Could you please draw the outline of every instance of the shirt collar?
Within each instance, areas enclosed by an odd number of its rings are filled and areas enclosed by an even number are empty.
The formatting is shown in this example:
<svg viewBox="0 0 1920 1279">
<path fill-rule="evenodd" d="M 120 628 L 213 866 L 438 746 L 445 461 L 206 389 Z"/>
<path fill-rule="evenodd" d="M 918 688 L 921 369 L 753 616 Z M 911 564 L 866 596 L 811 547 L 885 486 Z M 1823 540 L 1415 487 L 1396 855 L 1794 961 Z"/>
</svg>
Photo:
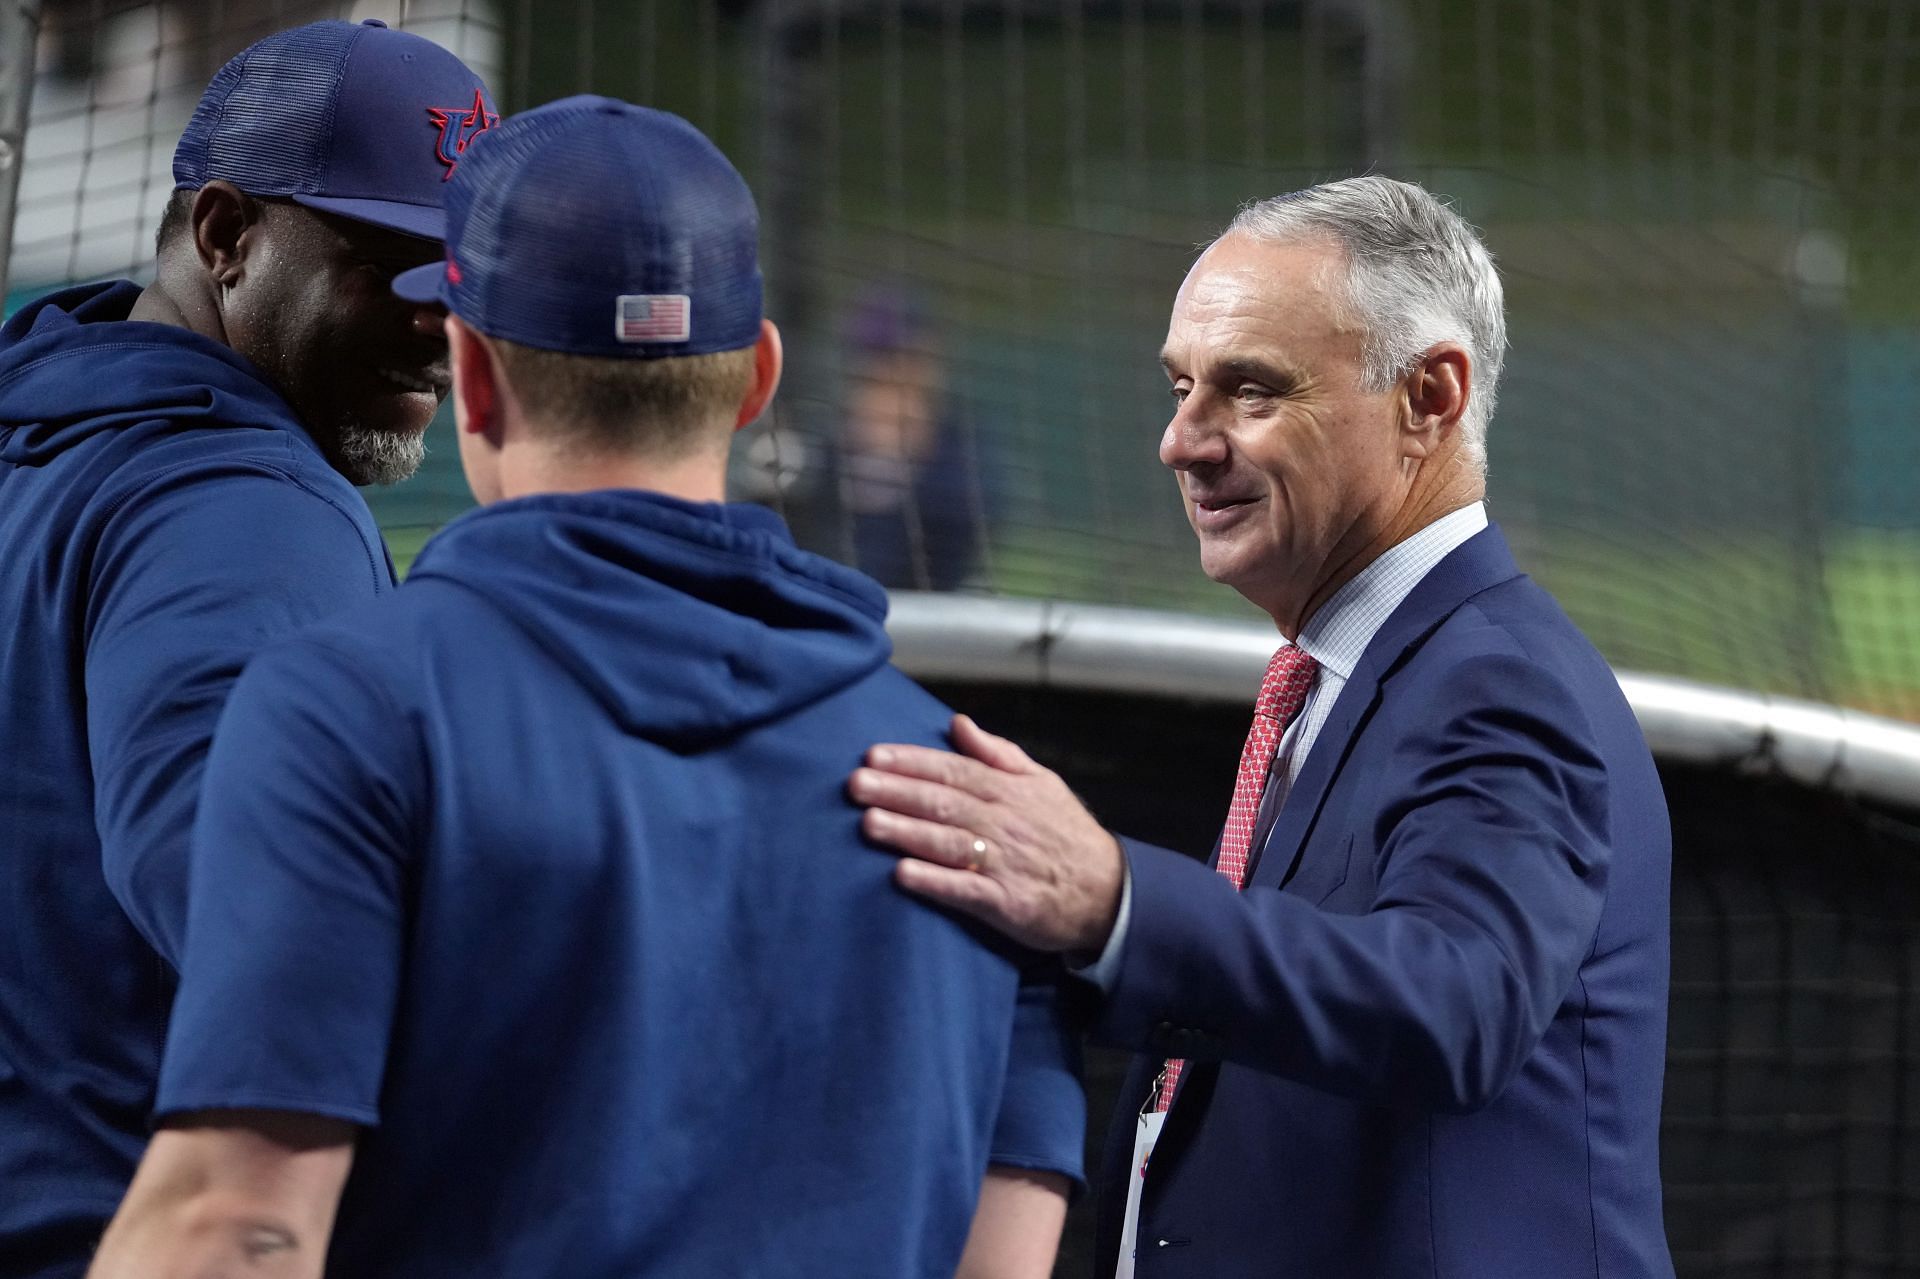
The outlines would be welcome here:
<svg viewBox="0 0 1920 1279">
<path fill-rule="evenodd" d="M 1344 679 L 1348 679 L 1377 632 L 1411 591 L 1449 553 L 1488 526 L 1484 502 L 1475 502 L 1434 521 L 1385 551 L 1347 582 L 1310 618 L 1295 642 L 1323 667 Z"/>
</svg>

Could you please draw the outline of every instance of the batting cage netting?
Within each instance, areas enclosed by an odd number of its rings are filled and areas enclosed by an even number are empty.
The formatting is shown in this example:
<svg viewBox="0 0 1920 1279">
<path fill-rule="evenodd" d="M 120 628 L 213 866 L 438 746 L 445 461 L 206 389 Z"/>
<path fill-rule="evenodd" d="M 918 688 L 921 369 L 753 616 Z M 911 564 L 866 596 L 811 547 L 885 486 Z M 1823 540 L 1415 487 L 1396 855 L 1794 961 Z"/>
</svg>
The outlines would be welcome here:
<svg viewBox="0 0 1920 1279">
<path fill-rule="evenodd" d="M 1490 437 L 1492 509 L 1526 568 L 1555 593 L 1615 666 L 1920 721 L 1920 453 L 1909 444 L 1920 383 L 1920 5 L 1907 0 L 371 0 L 362 3 L 13 0 L 0 5 L 0 229 L 15 174 L 6 308 L 64 281 L 147 272 L 175 139 L 212 70 L 266 31 L 319 17 L 378 17 L 443 42 L 483 73 L 506 111 L 587 89 L 677 111 L 717 139 L 760 197 L 770 313 L 785 329 L 790 370 L 775 412 L 738 447 L 733 490 L 781 509 L 804 544 L 865 568 L 894 589 L 1092 602 L 1251 620 L 1249 606 L 1204 579 L 1157 445 L 1170 403 L 1155 356 L 1183 270 L 1244 200 L 1363 170 L 1413 178 L 1450 197 L 1484 232 L 1507 281 L 1512 346 Z M 1665 1144 L 1670 1236 L 1685 1276 L 1920 1276 L 1920 1084 L 1912 1002 L 1920 959 L 1920 767 L 1865 798 L 1807 775 L 1783 776 L 1764 732 L 1753 750 L 1703 762 L 1662 753 L 1676 831 L 1674 974 Z M 947 670 L 937 687 L 1059 764 L 1113 824 L 1205 852 L 1225 804 L 1250 692 L 1060 688 Z M 420 477 L 369 495 L 401 562 L 468 500 L 445 421 Z M 1086 1240 L 1078 1224 L 1061 1271 L 1079 1274 Z"/>
<path fill-rule="evenodd" d="M 1622 678 L 1658 758 L 1673 820 L 1672 981 L 1662 1140 L 1667 1229 L 1682 1279 L 1920 1276 L 1920 1132 L 1912 1108 L 1920 1082 L 1920 809 L 1911 798 L 1920 740 L 1911 730 L 1854 719 L 1808 704 L 1765 703 L 1664 679 Z M 1246 697 L 1272 649 L 1271 626 L 1047 603 L 899 596 L 893 627 L 902 663 L 953 704 L 1005 732 L 1066 778 L 1112 827 L 1170 847 L 1204 852 L 1216 835 L 1247 719 Z M 1089 1095 L 1094 1127 L 1112 1110 L 1126 1062 L 1120 1054 L 1089 1051 Z M 1058 1275 L 1089 1274 L 1094 1206 L 1076 1205 Z"/>
</svg>

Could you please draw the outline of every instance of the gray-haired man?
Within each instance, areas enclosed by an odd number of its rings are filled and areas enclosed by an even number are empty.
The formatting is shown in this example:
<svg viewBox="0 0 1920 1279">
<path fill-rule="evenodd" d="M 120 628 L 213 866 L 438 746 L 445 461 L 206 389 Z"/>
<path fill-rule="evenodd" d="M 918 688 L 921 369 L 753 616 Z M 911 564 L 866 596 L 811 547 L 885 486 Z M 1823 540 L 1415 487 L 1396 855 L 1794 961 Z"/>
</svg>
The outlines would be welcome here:
<svg viewBox="0 0 1920 1279">
<path fill-rule="evenodd" d="M 1546 594 L 1522 576 L 1484 510 L 1485 436 L 1505 341 L 1500 280 L 1473 229 L 1418 186 L 1367 176 L 1251 205 L 1200 258 L 1179 290 L 1162 356 L 1175 403 L 1159 456 L 1176 473 L 1205 571 L 1268 611 L 1283 639 L 1262 689 L 1214 867 L 1108 835 L 1053 775 L 963 719 L 954 733 L 965 756 L 881 745 L 851 783 L 872 836 L 903 851 L 898 881 L 1042 948 L 1080 954 L 1103 996 L 1096 1034 L 1139 1053 L 1101 1175 L 1103 1275 L 1525 1278 L 1671 1276 L 1661 1217 L 1657 1144 L 1665 1029 L 1669 836 L 1660 784 L 1634 719 L 1606 665 Z"/>
</svg>

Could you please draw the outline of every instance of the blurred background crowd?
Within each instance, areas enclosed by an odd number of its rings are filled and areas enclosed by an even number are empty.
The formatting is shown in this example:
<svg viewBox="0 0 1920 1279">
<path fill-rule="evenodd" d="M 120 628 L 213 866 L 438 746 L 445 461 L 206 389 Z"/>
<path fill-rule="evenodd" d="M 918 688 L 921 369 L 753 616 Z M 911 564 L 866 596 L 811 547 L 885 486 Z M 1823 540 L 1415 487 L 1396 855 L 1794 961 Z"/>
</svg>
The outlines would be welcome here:
<svg viewBox="0 0 1920 1279">
<path fill-rule="evenodd" d="M 1903 0 L 550 0 L 363 0 L 359 3 L 52 0 L 44 6 L 12 253 L 9 305 L 60 281 L 144 270 L 176 132 L 212 67 L 266 29 L 333 14 L 401 21 L 482 67 L 508 110 L 586 87 L 678 111 L 718 139 L 761 195 L 771 311 L 786 329 L 793 366 L 780 408 L 738 451 L 735 492 L 779 506 L 804 541 L 900 587 L 981 591 L 1240 614 L 1246 606 L 1198 577 L 1171 483 L 1154 456 L 1167 402 L 1155 356 L 1172 292 L 1193 252 L 1246 199 L 1369 167 L 1409 176 L 1449 195 L 1485 232 L 1508 279 L 1513 347 L 1491 443 L 1493 510 L 1522 555 L 1616 664 L 1920 717 L 1920 514 L 1909 414 L 1920 379 L 1920 7 Z M 423 477 L 372 499 L 402 558 L 464 502 L 445 435 Z"/>
</svg>

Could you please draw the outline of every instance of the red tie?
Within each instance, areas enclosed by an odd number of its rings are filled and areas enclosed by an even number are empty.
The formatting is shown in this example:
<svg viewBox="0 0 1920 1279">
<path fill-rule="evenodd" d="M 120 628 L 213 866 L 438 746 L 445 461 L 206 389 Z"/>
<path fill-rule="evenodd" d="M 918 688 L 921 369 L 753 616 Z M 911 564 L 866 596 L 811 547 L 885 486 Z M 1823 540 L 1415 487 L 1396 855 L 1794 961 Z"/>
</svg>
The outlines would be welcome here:
<svg viewBox="0 0 1920 1279">
<path fill-rule="evenodd" d="M 1255 706 L 1252 721 L 1242 754 L 1233 796 L 1223 833 L 1216 869 L 1239 889 L 1244 886 L 1252 838 L 1272 762 L 1283 734 L 1304 703 L 1318 667 L 1316 661 L 1304 651 L 1290 644 L 1281 647 L 1269 662 Z M 1166 1111 L 1170 1106 L 1185 1061 L 1171 1058 L 1162 1073 L 1156 1109 Z"/>
</svg>

